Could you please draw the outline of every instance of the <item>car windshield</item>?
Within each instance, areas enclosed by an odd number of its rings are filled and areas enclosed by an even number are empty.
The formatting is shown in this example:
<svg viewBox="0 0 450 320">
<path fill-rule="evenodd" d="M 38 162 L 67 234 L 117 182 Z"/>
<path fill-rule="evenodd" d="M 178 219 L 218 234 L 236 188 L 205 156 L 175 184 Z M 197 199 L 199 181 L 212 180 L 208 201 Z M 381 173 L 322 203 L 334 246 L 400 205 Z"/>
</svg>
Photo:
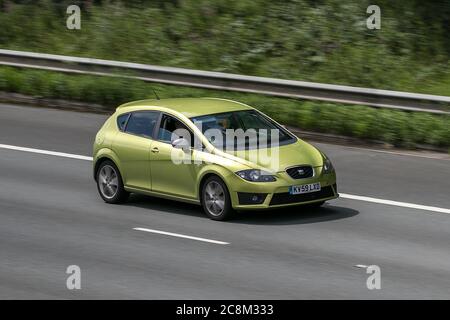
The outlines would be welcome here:
<svg viewBox="0 0 450 320">
<path fill-rule="evenodd" d="M 296 141 L 295 136 L 291 135 L 288 131 L 261 113 L 255 110 L 245 110 L 200 116 L 191 118 L 193 122 L 202 132 L 214 146 L 224 149 L 245 149 L 264 148 L 293 143 Z"/>
</svg>

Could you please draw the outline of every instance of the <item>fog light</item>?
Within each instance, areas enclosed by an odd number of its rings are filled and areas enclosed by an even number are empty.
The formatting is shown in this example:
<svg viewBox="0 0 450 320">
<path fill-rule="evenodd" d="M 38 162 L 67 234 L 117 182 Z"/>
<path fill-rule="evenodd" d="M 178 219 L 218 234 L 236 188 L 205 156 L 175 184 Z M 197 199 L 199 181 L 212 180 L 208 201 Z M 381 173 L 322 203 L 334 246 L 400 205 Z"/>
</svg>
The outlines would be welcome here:
<svg viewBox="0 0 450 320">
<path fill-rule="evenodd" d="M 267 194 L 259 193 L 244 193 L 238 192 L 238 194 L 239 204 L 244 205 L 259 204 L 263 203 L 266 198 Z"/>
</svg>

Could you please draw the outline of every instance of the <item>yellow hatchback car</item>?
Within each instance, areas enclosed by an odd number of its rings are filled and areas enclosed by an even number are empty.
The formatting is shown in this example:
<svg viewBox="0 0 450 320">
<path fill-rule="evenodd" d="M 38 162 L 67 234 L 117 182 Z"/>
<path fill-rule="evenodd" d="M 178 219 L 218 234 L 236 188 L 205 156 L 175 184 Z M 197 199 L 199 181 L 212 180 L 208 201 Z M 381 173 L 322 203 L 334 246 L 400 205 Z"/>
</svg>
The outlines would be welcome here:
<svg viewBox="0 0 450 320">
<path fill-rule="evenodd" d="M 119 203 L 127 200 L 129 193 L 139 193 L 202 205 L 205 212 L 212 220 L 225 220 L 231 218 L 236 210 L 263 209 L 304 204 L 319 206 L 328 200 L 338 197 L 335 172 L 331 162 L 324 153 L 298 138 L 281 125 L 257 110 L 247 105 L 229 100 L 210 98 L 187 98 L 180 99 L 145 100 L 128 103 L 118 107 L 115 112 L 105 123 L 96 135 L 94 146 L 94 175 L 100 195 L 106 203 Z"/>
</svg>

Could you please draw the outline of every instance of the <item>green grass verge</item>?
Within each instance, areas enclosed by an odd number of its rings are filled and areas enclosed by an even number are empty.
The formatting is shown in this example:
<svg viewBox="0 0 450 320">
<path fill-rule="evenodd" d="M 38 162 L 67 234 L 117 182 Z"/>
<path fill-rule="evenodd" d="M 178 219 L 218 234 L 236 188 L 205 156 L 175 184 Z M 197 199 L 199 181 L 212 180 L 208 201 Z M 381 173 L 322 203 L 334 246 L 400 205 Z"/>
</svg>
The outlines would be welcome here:
<svg viewBox="0 0 450 320">
<path fill-rule="evenodd" d="M 257 108 L 283 124 L 294 126 L 303 130 L 343 135 L 362 139 L 383 141 L 399 147 L 414 148 L 421 144 L 425 144 L 446 148 L 450 147 L 450 116 L 444 115 L 436 115 L 418 112 L 410 112 L 387 109 L 380 109 L 363 106 L 315 102 L 293 99 L 272 97 L 263 95 L 242 93 L 149 83 L 143 81 L 118 78 L 78 75 L 73 75 L 37 70 L 28 70 L 5 67 L 0 67 L 0 91 L 13 92 L 42 97 L 64 99 L 83 102 L 96 103 L 114 108 L 124 102 L 149 98 L 154 98 L 152 88 L 156 90 L 161 98 L 192 97 L 217 97 L 241 101 Z"/>
</svg>

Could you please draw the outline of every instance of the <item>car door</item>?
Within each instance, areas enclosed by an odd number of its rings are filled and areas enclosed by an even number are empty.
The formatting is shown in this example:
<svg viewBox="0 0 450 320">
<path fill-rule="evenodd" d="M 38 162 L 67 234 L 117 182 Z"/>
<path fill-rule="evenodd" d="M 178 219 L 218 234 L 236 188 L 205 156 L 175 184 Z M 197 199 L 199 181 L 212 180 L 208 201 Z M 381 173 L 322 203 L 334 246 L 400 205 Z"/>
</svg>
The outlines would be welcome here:
<svg viewBox="0 0 450 320">
<path fill-rule="evenodd" d="M 117 155 L 120 160 L 120 168 L 123 180 L 125 186 L 147 190 L 151 190 L 150 165 L 150 154 L 151 146 L 155 132 L 156 125 L 160 116 L 160 112 L 154 111 L 137 111 L 129 114 L 125 124 L 123 121 L 124 117 L 119 116 L 118 119 L 119 132 L 115 138 L 112 146 L 113 150 Z"/>
<path fill-rule="evenodd" d="M 193 145 L 193 134 L 183 122 L 173 116 L 163 113 L 157 133 L 156 138 L 151 147 L 151 171 L 152 191 L 188 198 L 196 198 L 196 179 L 198 170 L 198 166 L 192 159 L 194 150 L 191 148 L 188 150 L 177 149 L 172 146 L 172 142 L 179 137 L 186 138 L 191 141 L 191 145 Z M 189 136 L 179 136 L 180 129 Z"/>
</svg>

